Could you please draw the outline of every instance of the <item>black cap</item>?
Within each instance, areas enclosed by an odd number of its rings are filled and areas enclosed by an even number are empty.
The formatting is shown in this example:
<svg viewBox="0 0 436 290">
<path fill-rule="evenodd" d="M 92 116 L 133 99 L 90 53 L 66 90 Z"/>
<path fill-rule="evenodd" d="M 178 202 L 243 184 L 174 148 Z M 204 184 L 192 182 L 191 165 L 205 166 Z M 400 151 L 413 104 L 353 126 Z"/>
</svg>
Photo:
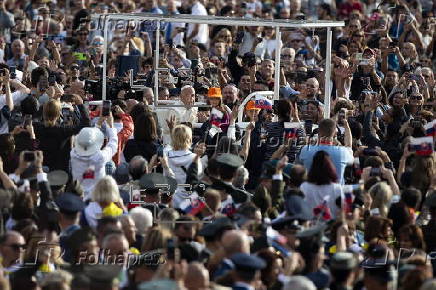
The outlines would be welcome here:
<svg viewBox="0 0 436 290">
<path fill-rule="evenodd" d="M 199 236 L 212 237 L 216 235 L 220 231 L 225 228 L 231 229 L 235 229 L 235 226 L 231 219 L 227 217 L 222 217 L 216 219 L 210 223 L 205 223 L 201 229 L 198 233 Z"/>
<path fill-rule="evenodd" d="M 299 225 L 298 220 L 292 217 L 282 217 L 272 222 L 272 224 L 271 224 L 273 229 L 278 231 L 286 229 L 291 230 L 299 231 L 302 230 L 302 226 Z"/>
<path fill-rule="evenodd" d="M 303 198 L 301 196 L 295 195 L 288 195 L 285 199 L 285 208 L 288 216 L 298 220 L 311 220 L 313 216 L 312 212 L 309 209 L 305 203 Z"/>
<path fill-rule="evenodd" d="M 266 264 L 264 260 L 254 255 L 252 255 L 244 253 L 239 253 L 232 255 L 231 258 L 230 258 L 234 265 L 236 270 L 243 271 L 253 271 L 260 270 L 266 267 Z"/>
<path fill-rule="evenodd" d="M 85 208 L 85 204 L 80 197 L 75 194 L 66 192 L 61 194 L 56 198 L 55 202 L 59 208 L 61 212 L 73 214 L 81 211 Z"/>
<path fill-rule="evenodd" d="M 241 167 L 244 163 L 244 161 L 238 156 L 233 154 L 227 153 L 223 153 L 216 158 L 216 161 L 221 164 L 228 165 L 226 166 L 237 168 Z"/>
<path fill-rule="evenodd" d="M 358 264 L 358 262 L 356 258 L 352 253 L 346 252 L 338 252 L 333 255 L 330 260 L 330 265 L 331 269 L 338 270 L 351 270 L 355 268 Z"/>
<path fill-rule="evenodd" d="M 320 223 L 322 224 L 320 224 L 316 225 L 300 232 L 296 234 L 296 237 L 301 239 L 302 238 L 317 238 L 320 240 L 325 240 L 324 233 L 328 225 Z"/>
<path fill-rule="evenodd" d="M 139 182 L 141 189 L 146 189 L 146 190 L 159 188 L 166 192 L 166 189 L 169 193 L 174 194 L 174 193 L 177 188 L 177 182 L 174 178 L 166 177 L 162 174 L 158 173 L 150 173 L 148 174 L 144 174 L 141 178 Z"/>
<path fill-rule="evenodd" d="M 53 171 L 52 171 L 47 174 L 47 178 L 50 185 L 51 186 L 63 186 L 67 184 L 69 178 L 68 173 L 62 170 L 55 170 Z"/>
</svg>

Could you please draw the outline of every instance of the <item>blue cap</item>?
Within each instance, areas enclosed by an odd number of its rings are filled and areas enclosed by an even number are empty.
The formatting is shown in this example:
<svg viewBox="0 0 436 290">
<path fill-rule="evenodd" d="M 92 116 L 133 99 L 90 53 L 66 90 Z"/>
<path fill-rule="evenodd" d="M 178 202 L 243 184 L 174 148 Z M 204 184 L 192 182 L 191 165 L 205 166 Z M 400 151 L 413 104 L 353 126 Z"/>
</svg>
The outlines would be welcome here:
<svg viewBox="0 0 436 290">
<path fill-rule="evenodd" d="M 300 92 L 293 89 L 293 88 L 287 86 L 279 88 L 279 92 L 280 96 L 286 99 L 292 99 L 296 97 L 296 96 L 300 94 Z"/>
<path fill-rule="evenodd" d="M 236 270 L 245 271 L 253 271 L 260 270 L 266 267 L 266 264 L 264 260 L 254 255 L 252 255 L 244 253 L 239 253 L 235 254 L 230 258 L 234 265 Z"/>
<path fill-rule="evenodd" d="M 62 193 L 61 195 L 56 198 L 55 202 L 59 208 L 61 212 L 73 214 L 81 211 L 85 208 L 85 204 L 79 196 L 75 194 L 66 192 L 67 193 Z"/>
<path fill-rule="evenodd" d="M 291 217 L 296 220 L 311 220 L 313 216 L 312 212 L 311 211 L 307 206 L 307 205 L 302 197 L 297 195 L 289 195 L 285 197 L 285 208 L 288 216 Z"/>
</svg>

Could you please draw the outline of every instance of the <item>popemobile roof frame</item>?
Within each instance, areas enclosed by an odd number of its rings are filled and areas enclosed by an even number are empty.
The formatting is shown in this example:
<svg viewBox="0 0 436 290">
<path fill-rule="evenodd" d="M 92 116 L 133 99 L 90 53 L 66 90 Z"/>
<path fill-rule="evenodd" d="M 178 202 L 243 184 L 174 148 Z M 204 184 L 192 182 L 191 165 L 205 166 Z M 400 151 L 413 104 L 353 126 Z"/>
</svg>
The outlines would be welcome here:
<svg viewBox="0 0 436 290">
<path fill-rule="evenodd" d="M 221 25 L 232 26 L 259 26 L 274 27 L 276 32 L 276 47 L 280 47 L 281 37 L 280 28 L 327 28 L 326 62 L 325 63 L 325 87 L 324 85 L 325 95 L 324 99 L 325 105 L 325 110 L 324 114 L 327 119 L 330 115 L 330 96 L 331 86 L 330 82 L 331 70 L 331 65 L 332 27 L 340 27 L 344 26 L 344 21 L 317 21 L 272 19 L 244 18 L 210 16 L 193 16 L 188 14 L 168 15 L 144 13 L 115 13 L 111 14 L 92 14 L 92 20 L 96 21 L 99 28 L 103 25 L 104 43 L 103 66 L 103 75 L 107 76 L 108 31 L 110 22 L 123 20 L 128 21 L 150 21 L 155 23 L 156 27 L 154 68 L 157 75 L 160 69 L 159 66 L 159 54 L 161 22 L 178 22 L 196 24 Z M 274 99 L 279 99 L 280 77 L 280 48 L 275 51 Z M 180 107 L 176 105 L 168 106 L 160 106 L 158 103 L 158 98 L 159 78 L 155 74 L 154 81 L 154 107 Z M 103 76 L 102 83 L 102 99 L 106 100 L 106 94 L 107 78 Z"/>
</svg>

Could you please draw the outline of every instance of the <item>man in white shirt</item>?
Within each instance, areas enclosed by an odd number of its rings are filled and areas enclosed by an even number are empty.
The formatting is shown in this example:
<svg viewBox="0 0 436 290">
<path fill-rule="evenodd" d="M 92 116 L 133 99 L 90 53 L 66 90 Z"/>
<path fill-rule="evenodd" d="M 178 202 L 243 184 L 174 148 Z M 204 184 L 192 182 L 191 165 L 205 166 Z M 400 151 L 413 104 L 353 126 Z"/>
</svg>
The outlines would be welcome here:
<svg viewBox="0 0 436 290">
<path fill-rule="evenodd" d="M 157 111 L 158 119 L 163 131 L 163 140 L 164 144 L 171 144 L 171 133 L 166 120 L 170 120 L 173 115 L 175 118 L 175 123 L 178 124 L 186 122 L 192 123 L 196 123 L 198 119 L 197 120 L 198 107 L 193 107 L 195 100 L 195 90 L 192 86 L 188 85 L 181 89 L 180 97 L 180 101 L 177 102 L 176 105 L 182 105 L 185 107 L 176 107 L 160 110 Z"/>
<path fill-rule="evenodd" d="M 187 41 L 188 43 L 192 41 L 199 43 L 206 44 L 208 44 L 207 43 L 209 39 L 209 29 L 207 24 L 190 24 L 188 25 L 188 29 L 187 36 L 188 34 Z M 192 10 L 191 15 L 207 16 L 208 14 L 206 9 L 202 3 L 198 0 L 191 0 Z"/>
</svg>

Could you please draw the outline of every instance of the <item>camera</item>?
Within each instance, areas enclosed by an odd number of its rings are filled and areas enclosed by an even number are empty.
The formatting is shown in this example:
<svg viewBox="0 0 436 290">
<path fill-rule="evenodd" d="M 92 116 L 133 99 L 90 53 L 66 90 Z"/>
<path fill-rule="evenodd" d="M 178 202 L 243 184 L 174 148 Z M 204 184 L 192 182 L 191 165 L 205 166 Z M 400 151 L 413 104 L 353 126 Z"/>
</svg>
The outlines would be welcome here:
<svg viewBox="0 0 436 290">
<path fill-rule="evenodd" d="M 175 251 L 177 247 L 177 243 L 176 239 L 171 238 L 167 240 L 167 256 L 168 260 L 175 260 L 176 256 Z"/>
<path fill-rule="evenodd" d="M 370 176 L 381 176 L 381 168 L 371 168 L 370 172 Z"/>
<path fill-rule="evenodd" d="M 54 86 L 56 82 L 56 76 L 54 74 L 50 74 L 48 80 L 49 87 L 50 86 Z"/>
<path fill-rule="evenodd" d="M 10 79 L 15 79 L 16 77 L 16 67 L 14 66 L 10 66 L 9 69 L 10 75 Z"/>
<path fill-rule="evenodd" d="M 418 128 L 422 127 L 422 123 L 420 119 L 414 119 L 410 120 L 410 126 L 413 128 Z"/>
<path fill-rule="evenodd" d="M 34 162 L 35 160 L 35 152 L 30 151 L 26 151 L 25 153 L 24 151 L 24 161 L 29 162 Z"/>
<path fill-rule="evenodd" d="M 379 155 L 376 149 L 374 148 L 366 148 L 363 150 L 363 154 L 366 156 L 377 156 Z"/>
<path fill-rule="evenodd" d="M 346 115 L 345 111 L 341 110 L 338 115 L 338 125 L 343 125 L 344 123 L 345 118 L 346 120 Z"/>
<path fill-rule="evenodd" d="M 32 121 L 32 115 L 26 114 L 23 119 L 23 128 L 27 128 L 26 127 L 31 125 Z"/>
<path fill-rule="evenodd" d="M 109 116 L 111 111 L 111 101 L 109 100 L 105 100 L 103 101 L 102 110 L 102 116 Z"/>
<path fill-rule="evenodd" d="M 125 98 L 130 99 L 142 100 L 143 92 L 134 90 L 130 88 L 130 83 L 125 81 L 121 78 L 113 78 L 107 80 L 106 94 L 107 100 L 112 100 L 117 99 L 118 93 L 122 90 L 126 91 Z M 102 80 L 85 80 L 84 90 L 87 94 L 91 94 L 94 100 L 102 100 L 102 90 L 103 92 L 102 84 Z"/>
</svg>

